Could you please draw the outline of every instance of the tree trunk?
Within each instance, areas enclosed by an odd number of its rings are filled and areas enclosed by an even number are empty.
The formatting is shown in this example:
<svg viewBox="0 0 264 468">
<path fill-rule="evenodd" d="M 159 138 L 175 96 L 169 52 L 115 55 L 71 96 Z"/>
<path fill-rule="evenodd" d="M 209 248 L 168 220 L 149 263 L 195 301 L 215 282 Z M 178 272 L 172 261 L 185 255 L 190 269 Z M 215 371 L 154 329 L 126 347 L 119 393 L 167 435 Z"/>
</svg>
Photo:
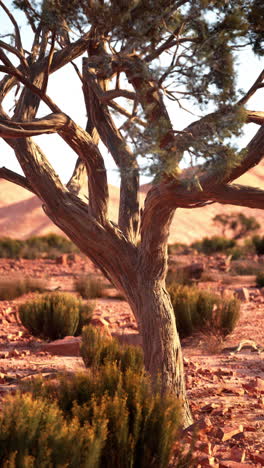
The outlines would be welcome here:
<svg viewBox="0 0 264 468">
<path fill-rule="evenodd" d="M 130 304 L 134 312 L 135 316 L 139 318 L 139 327 L 143 340 L 143 347 L 145 368 L 150 374 L 154 382 L 160 376 L 161 380 L 162 390 L 176 396 L 180 400 L 182 407 L 183 426 L 188 427 L 193 421 L 188 402 L 186 391 L 182 355 L 181 346 L 176 327 L 175 315 L 168 292 L 166 291 L 164 283 L 160 282 L 153 285 L 141 278 L 140 285 L 134 295 L 133 300 L 133 304 Z"/>
</svg>

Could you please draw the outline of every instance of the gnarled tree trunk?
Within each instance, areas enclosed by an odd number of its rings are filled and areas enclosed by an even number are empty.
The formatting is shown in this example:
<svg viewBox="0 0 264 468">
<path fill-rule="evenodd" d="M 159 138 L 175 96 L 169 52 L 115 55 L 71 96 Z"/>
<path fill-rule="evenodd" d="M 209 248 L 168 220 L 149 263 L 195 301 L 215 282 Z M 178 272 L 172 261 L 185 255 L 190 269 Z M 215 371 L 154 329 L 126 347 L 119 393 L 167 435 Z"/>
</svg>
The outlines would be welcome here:
<svg viewBox="0 0 264 468">
<path fill-rule="evenodd" d="M 160 377 L 163 392 L 167 392 L 177 397 L 181 401 L 183 424 L 186 427 L 192 424 L 192 418 L 187 398 L 186 391 L 181 346 L 179 336 L 177 332 L 174 312 L 169 295 L 165 288 L 164 282 L 160 281 L 152 284 L 139 273 L 138 282 L 138 289 L 134 291 L 133 304 L 131 304 L 132 310 L 135 310 L 135 315 L 139 317 L 139 325 L 143 340 L 144 361 L 146 370 L 150 373 L 154 381 Z"/>
</svg>

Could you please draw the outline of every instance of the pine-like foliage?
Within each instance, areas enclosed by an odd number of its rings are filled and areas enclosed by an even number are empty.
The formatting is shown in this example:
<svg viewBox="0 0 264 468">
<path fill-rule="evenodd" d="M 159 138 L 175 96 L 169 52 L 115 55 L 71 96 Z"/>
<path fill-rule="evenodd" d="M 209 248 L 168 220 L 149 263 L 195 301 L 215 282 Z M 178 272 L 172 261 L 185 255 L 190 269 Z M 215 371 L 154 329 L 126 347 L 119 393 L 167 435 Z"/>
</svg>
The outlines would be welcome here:
<svg viewBox="0 0 264 468">
<path fill-rule="evenodd" d="M 139 61 L 135 60 L 133 76 L 139 76 L 147 81 L 151 80 L 162 94 L 183 109 L 189 99 L 202 110 L 211 109 L 206 124 L 194 135 L 191 130 L 181 134 L 177 139 L 177 149 L 175 154 L 175 144 L 169 136 L 171 129 L 166 128 L 166 119 L 153 115 L 150 124 L 142 128 L 135 119 L 131 119 L 122 129 L 127 136 L 136 154 L 141 156 L 146 160 L 143 164 L 153 175 L 169 174 L 175 177 L 178 172 L 178 163 L 185 151 L 189 156 L 191 161 L 201 161 L 201 157 L 206 159 L 208 165 L 219 166 L 219 176 L 227 175 L 232 168 L 240 163 L 243 153 L 239 152 L 233 141 L 233 137 L 241 134 L 241 130 L 246 118 L 242 106 L 238 105 L 238 95 L 236 83 L 235 52 L 240 48 L 251 45 L 256 54 L 262 55 L 264 50 L 263 39 L 263 2 L 259 0 L 238 0 L 230 2 L 223 0 L 188 0 L 181 2 L 158 0 L 113 0 L 105 2 L 97 0 L 91 3 L 85 1 L 45 0 L 45 2 L 35 2 L 35 11 L 23 0 L 15 0 L 14 5 L 23 10 L 32 21 L 37 23 L 39 16 L 43 25 L 61 37 L 65 36 L 70 27 L 82 34 L 90 28 L 94 29 L 101 38 L 106 38 L 113 54 L 125 53 L 140 57 L 142 63 L 151 64 L 149 73 L 147 66 L 139 65 Z M 104 78 L 110 78 L 113 73 L 106 55 L 97 62 L 95 72 Z M 147 95 L 140 98 L 141 107 L 134 106 L 134 116 L 142 117 L 144 113 L 151 114 L 153 105 Z M 178 45 L 175 51 L 171 46 L 180 35 L 184 38 Z"/>
</svg>

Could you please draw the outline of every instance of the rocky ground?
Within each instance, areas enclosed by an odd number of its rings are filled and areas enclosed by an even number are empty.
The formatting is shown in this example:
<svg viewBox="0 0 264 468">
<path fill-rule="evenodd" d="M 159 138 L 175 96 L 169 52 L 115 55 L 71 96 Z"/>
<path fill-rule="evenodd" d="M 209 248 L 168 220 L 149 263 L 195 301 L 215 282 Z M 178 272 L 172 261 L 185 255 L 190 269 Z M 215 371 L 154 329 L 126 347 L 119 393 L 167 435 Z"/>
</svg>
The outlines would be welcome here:
<svg viewBox="0 0 264 468">
<path fill-rule="evenodd" d="M 182 256 L 179 260 L 181 264 L 188 262 L 203 264 L 205 282 L 201 283 L 201 287 L 209 287 L 227 294 L 237 289 L 243 300 L 241 318 L 234 332 L 224 341 L 211 334 L 199 334 L 183 340 L 183 350 L 188 392 L 195 421 L 194 426 L 185 431 L 184 438 L 188 444 L 196 433 L 196 467 L 212 466 L 221 468 L 264 467 L 264 293 L 254 287 L 254 276 L 232 276 L 227 272 L 229 268 L 224 257 L 196 258 Z M 20 381 L 33 375 L 54 373 L 60 370 L 75 370 L 83 368 L 82 360 L 78 355 L 78 339 L 67 338 L 57 343 L 44 344 L 29 335 L 17 320 L 17 305 L 28 297 L 24 296 L 14 301 L 0 301 L 0 320 L 1 324 L 0 341 L 0 396 L 15 390 Z M 64 291 L 72 291 L 74 277 L 86 273 L 99 274 L 90 262 L 77 256 L 72 258 L 62 257 L 59 263 L 51 260 L 21 260 L 17 261 L 0 259 L 0 279 L 22 276 L 47 279 L 48 290 L 59 288 Z M 117 299 L 117 293 L 112 289 L 106 289 L 106 297 L 97 300 L 93 320 L 95 325 L 104 327 L 122 341 L 139 344 L 141 339 L 138 333 L 136 323 L 126 302 Z"/>
</svg>

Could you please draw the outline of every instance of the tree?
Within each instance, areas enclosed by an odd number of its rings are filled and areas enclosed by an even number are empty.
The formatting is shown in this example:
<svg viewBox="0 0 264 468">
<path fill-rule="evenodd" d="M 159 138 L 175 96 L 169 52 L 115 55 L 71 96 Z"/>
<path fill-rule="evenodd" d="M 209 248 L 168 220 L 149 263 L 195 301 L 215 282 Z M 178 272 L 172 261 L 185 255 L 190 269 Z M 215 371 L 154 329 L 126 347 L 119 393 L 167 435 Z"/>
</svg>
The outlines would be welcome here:
<svg viewBox="0 0 264 468">
<path fill-rule="evenodd" d="M 129 2 L 122 0 L 46 0 L 40 1 L 16 0 L 14 5 L 24 11 L 34 36 L 31 50 L 24 50 L 18 25 L 12 13 L 1 0 L 0 6 L 11 21 L 14 33 L 0 41 L 0 72 L 4 73 L 0 86 L 1 105 L 9 92 L 17 87 L 13 112 L 8 112 L 1 106 L 0 135 L 12 147 L 24 173 L 23 177 L 5 168 L 0 169 L 0 176 L 31 191 L 39 197 L 48 216 L 101 270 L 125 296 L 136 318 L 143 340 L 145 366 L 154 379 L 160 374 L 164 391 L 171 391 L 182 400 L 184 426 L 192 421 L 186 395 L 181 348 L 176 328 L 174 313 L 165 284 L 167 265 L 167 242 L 171 220 L 177 207 L 193 208 L 216 202 L 259 208 L 264 207 L 264 191 L 229 183 L 261 161 L 264 155 L 264 113 L 244 109 L 245 105 L 253 94 L 263 87 L 263 71 L 245 95 L 238 97 L 236 92 L 234 54 L 246 45 L 251 45 L 256 53 L 263 54 L 263 4 L 261 0 L 239 0 L 232 2 L 221 0 L 136 0 Z M 59 108 L 48 95 L 49 76 L 69 63 L 73 65 L 79 78 L 87 113 L 87 125 L 84 130 Z M 67 185 L 63 184 L 41 149 L 32 139 L 35 135 L 55 133 L 69 145 L 78 157 L 73 175 Z M 107 174 L 103 157 L 98 147 L 99 139 L 103 142 L 119 168 L 121 181 L 118 226 L 108 218 L 108 195 Z M 196 102 L 203 116 L 183 130 L 174 129 L 167 107 L 169 99 L 182 111 L 190 99 Z M 245 150 L 240 152 L 232 145 L 231 136 L 239 135 L 246 122 L 253 122 L 261 127 Z M 140 162 L 142 157 L 145 168 L 154 175 L 154 182 L 146 197 L 144 207 L 140 211 L 138 197 Z M 88 201 L 78 196 L 88 174 Z M 190 170 L 180 172 L 179 164 L 184 156 L 189 157 Z M 52 112 L 44 117 L 37 115 L 42 100 Z M 76 58 L 82 56 L 82 71 L 77 65 Z M 119 98 L 127 102 L 122 107 Z"/>
<path fill-rule="evenodd" d="M 261 226 L 253 216 L 247 216 L 242 213 L 232 213 L 230 214 L 220 214 L 216 215 L 213 219 L 214 222 L 222 227 L 222 235 L 225 236 L 227 228 L 233 232 L 233 239 L 240 239 L 253 232 L 261 228 Z"/>
</svg>

